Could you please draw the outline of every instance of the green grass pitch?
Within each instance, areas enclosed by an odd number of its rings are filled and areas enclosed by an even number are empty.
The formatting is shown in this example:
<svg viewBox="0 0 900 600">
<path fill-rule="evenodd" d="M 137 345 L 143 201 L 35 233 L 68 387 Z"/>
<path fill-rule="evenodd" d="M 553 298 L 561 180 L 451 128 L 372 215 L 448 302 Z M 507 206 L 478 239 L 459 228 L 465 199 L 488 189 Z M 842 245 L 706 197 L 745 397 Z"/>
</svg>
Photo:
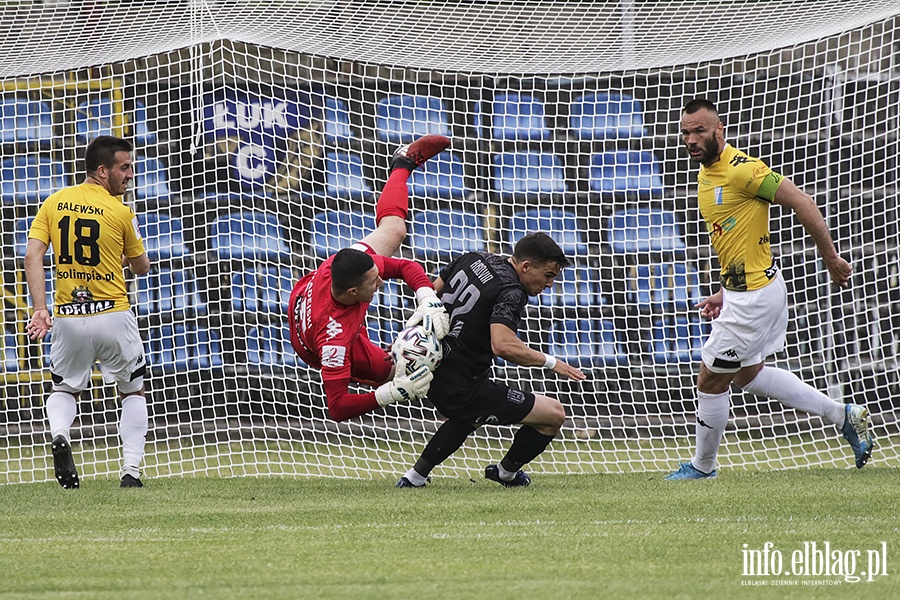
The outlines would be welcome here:
<svg viewBox="0 0 900 600">
<path fill-rule="evenodd" d="M 900 598 L 900 555 L 896 473 L 889 467 L 870 466 L 863 470 L 819 468 L 773 472 L 721 471 L 717 481 L 665 482 L 660 473 L 611 475 L 536 475 L 530 489 L 505 489 L 488 481 L 438 476 L 426 490 L 397 490 L 394 477 L 369 480 L 272 477 L 147 479 L 145 489 L 118 489 L 116 480 L 85 479 L 82 489 L 67 491 L 52 483 L 0 486 L 0 598 L 266 598 L 578 599 L 620 598 Z M 841 576 L 744 576 L 747 549 L 762 550 L 767 543 L 783 557 L 782 571 L 791 569 L 791 555 L 811 541 L 846 558 L 860 551 L 856 574 L 866 570 L 867 551 L 887 549 L 878 576 L 852 583 Z"/>
</svg>

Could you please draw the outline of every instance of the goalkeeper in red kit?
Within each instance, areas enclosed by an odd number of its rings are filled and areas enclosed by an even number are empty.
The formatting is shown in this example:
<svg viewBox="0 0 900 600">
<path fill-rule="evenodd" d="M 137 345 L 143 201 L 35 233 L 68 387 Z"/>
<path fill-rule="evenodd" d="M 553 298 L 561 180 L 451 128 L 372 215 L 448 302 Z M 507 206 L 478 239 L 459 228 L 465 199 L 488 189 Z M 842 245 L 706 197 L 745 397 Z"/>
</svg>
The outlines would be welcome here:
<svg viewBox="0 0 900 600">
<path fill-rule="evenodd" d="M 369 304 L 385 279 L 401 279 L 415 292 L 418 306 L 407 325 L 421 324 L 441 340 L 449 330 L 449 318 L 422 266 L 414 261 L 392 257 L 405 238 L 409 198 L 407 179 L 412 171 L 450 146 L 450 139 L 440 135 L 428 135 L 400 148 L 393 155 L 390 175 L 376 204 L 376 228 L 360 241 L 326 259 L 319 268 L 300 279 L 290 294 L 288 313 L 291 344 L 301 359 L 309 365 L 321 370 L 329 414 L 335 421 L 344 421 L 395 402 L 419 399 L 426 395 L 433 375 L 426 365 L 407 375 L 395 376 L 393 362 L 388 352 L 369 340 L 364 320 Z M 351 394 L 347 389 L 351 381 L 377 386 L 374 392 Z"/>
</svg>

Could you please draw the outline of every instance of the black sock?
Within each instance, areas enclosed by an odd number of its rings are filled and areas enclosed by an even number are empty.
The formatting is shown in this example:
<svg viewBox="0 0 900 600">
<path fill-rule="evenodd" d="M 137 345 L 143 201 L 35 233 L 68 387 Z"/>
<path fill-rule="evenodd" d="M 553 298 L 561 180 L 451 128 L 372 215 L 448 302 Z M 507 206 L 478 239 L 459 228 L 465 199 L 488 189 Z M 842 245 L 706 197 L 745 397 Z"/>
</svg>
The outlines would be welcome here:
<svg viewBox="0 0 900 600">
<path fill-rule="evenodd" d="M 435 466 L 439 465 L 458 449 L 472 432 L 476 430 L 477 426 L 462 422 L 447 420 L 434 434 L 414 466 L 415 471 L 423 476 L 427 476 Z"/>
<path fill-rule="evenodd" d="M 550 442 L 554 439 L 555 435 L 548 436 L 540 433 L 531 426 L 523 425 L 515 434 L 514 440 L 507 453 L 500 463 L 505 470 L 515 473 L 523 466 L 533 460 L 544 451 Z"/>
</svg>

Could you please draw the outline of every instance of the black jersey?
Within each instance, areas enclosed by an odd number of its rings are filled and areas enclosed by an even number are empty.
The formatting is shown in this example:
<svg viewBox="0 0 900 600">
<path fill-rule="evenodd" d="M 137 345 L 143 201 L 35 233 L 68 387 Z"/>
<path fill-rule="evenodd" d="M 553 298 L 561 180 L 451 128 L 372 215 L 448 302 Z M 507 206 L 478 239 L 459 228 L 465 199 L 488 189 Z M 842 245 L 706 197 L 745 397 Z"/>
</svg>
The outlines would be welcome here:
<svg viewBox="0 0 900 600">
<path fill-rule="evenodd" d="M 435 374 L 436 378 L 455 382 L 474 381 L 486 377 L 493 363 L 494 356 L 491 346 L 490 326 L 494 323 L 501 323 L 516 332 L 528 298 L 515 270 L 505 257 L 485 252 L 471 252 L 456 258 L 439 273 L 444 285 L 440 296 L 451 319 L 450 331 L 444 339 L 444 357 Z"/>
</svg>

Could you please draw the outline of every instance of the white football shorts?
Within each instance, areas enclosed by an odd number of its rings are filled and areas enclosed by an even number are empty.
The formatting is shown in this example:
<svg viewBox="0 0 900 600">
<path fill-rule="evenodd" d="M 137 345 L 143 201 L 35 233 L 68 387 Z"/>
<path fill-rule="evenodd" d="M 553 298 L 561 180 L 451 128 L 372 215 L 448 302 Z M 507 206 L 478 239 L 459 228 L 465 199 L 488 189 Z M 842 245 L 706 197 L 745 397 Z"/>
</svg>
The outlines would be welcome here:
<svg viewBox="0 0 900 600">
<path fill-rule="evenodd" d="M 94 363 L 99 363 L 105 383 L 116 383 L 121 394 L 138 392 L 143 387 L 143 378 L 146 368 L 143 345 L 138 329 L 136 316 L 129 310 L 78 317 L 63 317 L 54 319 L 51 331 L 50 366 L 54 390 L 76 393 L 87 388 Z"/>
<path fill-rule="evenodd" d="M 768 356 L 782 350 L 785 346 L 785 338 L 788 320 L 787 289 L 780 270 L 771 282 L 763 288 L 744 292 L 724 290 L 723 307 L 718 317 L 712 321 L 711 332 L 702 350 L 702 360 L 709 370 L 716 373 L 733 373 L 744 367 L 759 364 Z"/>
</svg>

